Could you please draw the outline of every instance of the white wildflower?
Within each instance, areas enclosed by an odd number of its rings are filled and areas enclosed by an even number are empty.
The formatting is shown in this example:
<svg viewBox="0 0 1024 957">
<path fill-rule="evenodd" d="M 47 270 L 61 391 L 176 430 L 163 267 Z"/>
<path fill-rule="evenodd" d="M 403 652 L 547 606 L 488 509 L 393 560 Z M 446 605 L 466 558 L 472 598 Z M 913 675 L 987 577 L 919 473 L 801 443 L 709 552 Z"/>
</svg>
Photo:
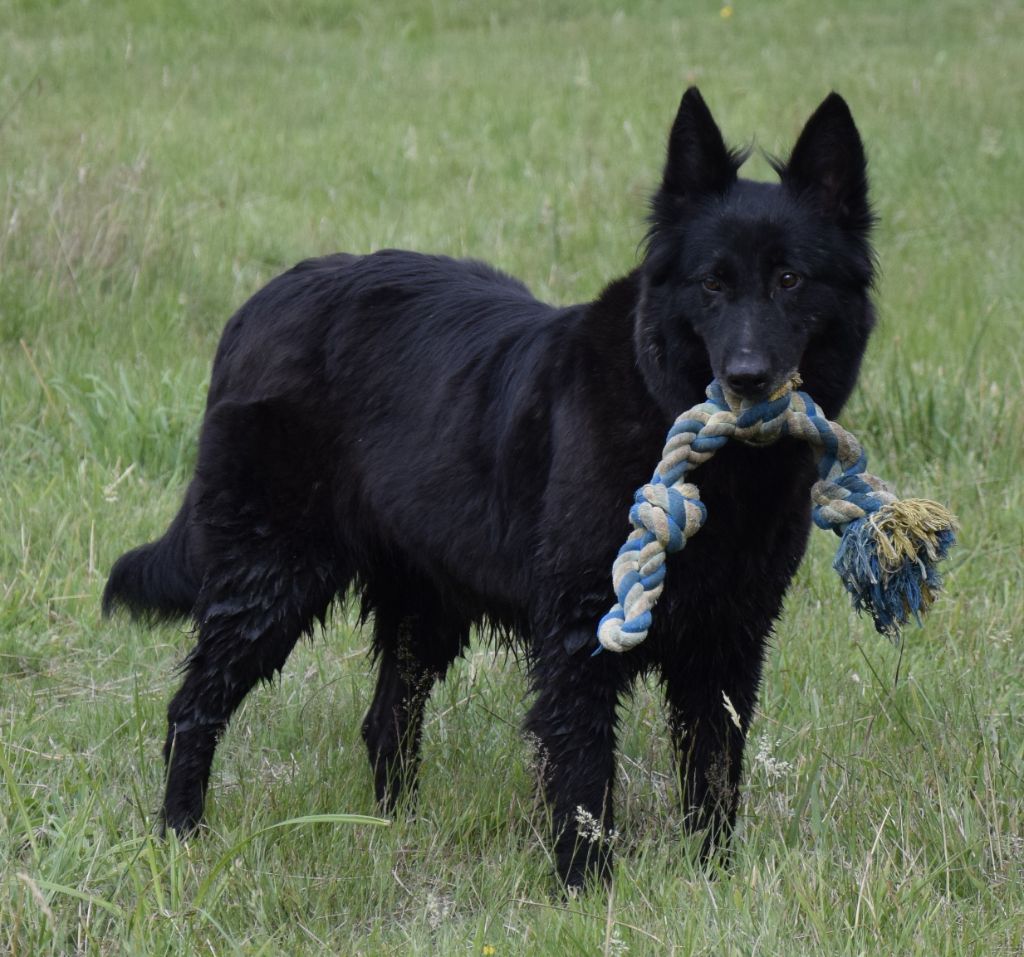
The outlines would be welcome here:
<svg viewBox="0 0 1024 957">
<path fill-rule="evenodd" d="M 592 844 L 599 842 L 611 844 L 618 840 L 619 832 L 614 829 L 604 831 L 599 820 L 580 804 L 575 808 L 575 818 L 577 825 L 577 832 L 582 839 Z"/>
<path fill-rule="evenodd" d="M 793 770 L 793 765 L 789 761 L 775 758 L 772 753 L 773 748 L 779 745 L 779 741 L 772 742 L 766 732 L 758 739 L 758 750 L 754 757 L 754 762 L 762 767 L 768 782 L 772 783 L 790 774 Z"/>
</svg>

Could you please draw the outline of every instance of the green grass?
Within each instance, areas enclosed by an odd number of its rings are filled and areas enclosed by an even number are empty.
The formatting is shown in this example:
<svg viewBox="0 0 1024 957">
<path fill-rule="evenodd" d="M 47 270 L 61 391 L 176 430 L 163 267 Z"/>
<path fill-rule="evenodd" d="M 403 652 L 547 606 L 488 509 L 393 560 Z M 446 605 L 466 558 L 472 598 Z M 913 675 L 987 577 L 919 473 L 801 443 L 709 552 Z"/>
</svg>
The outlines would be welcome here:
<svg viewBox="0 0 1024 957">
<path fill-rule="evenodd" d="M 446 2 L 39 2 L 0 0 L 0 841 L 0 951 L 21 955 L 84 953 L 599 954 L 1019 955 L 1024 952 L 1024 557 L 1024 472 L 1021 339 L 1024 15 L 1016 2 L 737 2 L 729 19 L 708 3 Z M 274 273 L 309 254 L 395 245 L 487 258 L 560 303 L 586 298 L 632 265 L 678 95 L 696 78 L 729 137 L 782 153 L 829 87 L 847 95 L 870 150 L 881 265 L 880 326 L 844 422 L 866 441 L 876 470 L 906 491 L 950 502 L 964 525 L 944 601 L 898 653 L 850 613 L 829 565 L 831 542 L 818 535 L 786 605 L 752 737 L 734 874 L 708 879 L 696 869 L 672 797 L 661 707 L 646 687 L 625 711 L 619 793 L 621 840 L 614 891 L 564 903 L 554 895 L 542 813 L 534 804 L 530 755 L 517 730 L 526 688 L 514 664 L 476 647 L 429 706 L 419 811 L 383 827 L 317 815 L 373 814 L 370 779 L 357 729 L 371 689 L 364 643 L 342 609 L 325 636 L 296 650 L 278 687 L 251 695 L 223 741 L 214 770 L 209 835 L 187 847 L 154 839 L 164 711 L 190 638 L 182 628 L 144 629 L 97 615 L 104 574 L 122 549 L 160 533 L 175 510 L 191 467 L 211 354 L 226 316 Z"/>
</svg>

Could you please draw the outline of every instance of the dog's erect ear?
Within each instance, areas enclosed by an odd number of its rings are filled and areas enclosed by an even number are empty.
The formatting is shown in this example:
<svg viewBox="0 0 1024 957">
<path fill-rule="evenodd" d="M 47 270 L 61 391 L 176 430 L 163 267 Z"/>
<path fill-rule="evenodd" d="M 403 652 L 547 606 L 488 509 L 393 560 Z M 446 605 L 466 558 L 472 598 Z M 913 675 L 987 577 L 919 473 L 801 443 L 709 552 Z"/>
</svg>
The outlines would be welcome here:
<svg viewBox="0 0 1024 957">
<path fill-rule="evenodd" d="M 692 198 L 700 195 L 724 192 L 735 180 L 740 160 L 738 155 L 729 151 L 724 142 L 721 133 L 697 87 L 689 87 L 683 95 L 669 138 L 667 158 L 662 185 L 663 192 L 679 198 Z"/>
<path fill-rule="evenodd" d="M 845 228 L 866 230 L 873 221 L 868 199 L 867 164 L 862 141 L 845 100 L 833 91 L 824 100 L 806 123 L 786 164 L 777 168 L 783 183 L 797 194 L 810 197 L 821 212 Z"/>
</svg>

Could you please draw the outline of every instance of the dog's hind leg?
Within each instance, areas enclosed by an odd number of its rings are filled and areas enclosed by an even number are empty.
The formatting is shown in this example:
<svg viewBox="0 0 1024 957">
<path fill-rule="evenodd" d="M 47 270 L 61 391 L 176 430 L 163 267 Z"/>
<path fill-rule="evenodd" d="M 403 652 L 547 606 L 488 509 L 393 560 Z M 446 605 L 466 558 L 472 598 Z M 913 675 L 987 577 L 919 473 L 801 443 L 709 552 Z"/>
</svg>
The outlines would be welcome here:
<svg viewBox="0 0 1024 957">
<path fill-rule="evenodd" d="M 316 620 L 322 619 L 336 591 L 328 570 L 298 572 L 286 563 L 267 556 L 242 566 L 234 573 L 209 580 L 200 595 L 198 641 L 185 664 L 185 680 L 168 707 L 168 729 L 164 752 L 168 770 L 163 813 L 165 826 L 183 834 L 193 830 L 200 820 L 215 747 L 234 710 L 258 681 L 269 681 L 281 669 L 301 634 L 311 632 Z"/>
<path fill-rule="evenodd" d="M 415 789 L 418 767 L 424 710 L 434 684 L 444 678 L 450 665 L 469 643 L 469 626 L 455 618 L 446 617 L 435 608 L 414 613 L 399 611 L 392 607 L 378 607 L 374 624 L 374 645 L 379 671 L 373 700 L 361 727 L 373 773 L 376 798 L 385 811 L 392 813 L 404 789 Z"/>
<path fill-rule="evenodd" d="M 193 613 L 197 622 L 197 643 L 184 664 L 185 680 L 169 705 L 165 757 L 168 772 L 162 818 L 165 826 L 183 834 L 195 829 L 201 818 L 214 750 L 234 710 L 257 681 L 268 681 L 281 669 L 301 634 L 310 632 L 346 581 L 335 560 L 329 508 L 323 482 L 315 480 L 307 449 L 284 411 L 263 403 L 229 404 L 211 411 L 204 426 L 197 471 L 203 490 L 197 501 L 197 524 L 206 560 L 205 576 Z"/>
</svg>

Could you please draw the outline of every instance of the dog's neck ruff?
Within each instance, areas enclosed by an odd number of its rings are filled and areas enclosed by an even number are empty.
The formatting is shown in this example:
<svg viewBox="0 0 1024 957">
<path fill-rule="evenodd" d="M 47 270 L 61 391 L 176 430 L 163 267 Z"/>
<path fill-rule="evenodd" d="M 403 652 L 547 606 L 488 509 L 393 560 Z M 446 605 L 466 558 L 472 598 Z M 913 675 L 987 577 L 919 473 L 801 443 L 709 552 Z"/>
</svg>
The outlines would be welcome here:
<svg viewBox="0 0 1024 957">
<path fill-rule="evenodd" d="M 753 403 L 726 392 L 716 379 L 707 388 L 707 400 L 679 416 L 669 431 L 661 459 L 650 482 L 637 490 L 629 516 L 634 528 L 613 563 L 612 576 L 617 602 L 598 624 L 598 649 L 625 652 L 644 641 L 652 624 L 652 611 L 664 587 L 666 554 L 677 551 L 703 526 L 707 514 L 696 486 L 686 481 L 689 472 L 705 462 L 731 438 L 753 446 L 772 444 L 784 435 L 808 441 L 817 451 L 819 477 L 811 489 L 812 513 L 816 525 L 842 536 L 834 563 L 852 597 L 855 608 L 870 612 L 877 630 L 896 641 L 901 627 L 929 607 L 942 584 L 935 565 L 954 543 L 955 518 L 943 505 L 923 500 L 899 500 L 878 478 L 866 472 L 866 456 L 854 436 L 824 416 L 808 394 L 797 390 L 801 379 L 795 374 L 767 399 Z"/>
</svg>

